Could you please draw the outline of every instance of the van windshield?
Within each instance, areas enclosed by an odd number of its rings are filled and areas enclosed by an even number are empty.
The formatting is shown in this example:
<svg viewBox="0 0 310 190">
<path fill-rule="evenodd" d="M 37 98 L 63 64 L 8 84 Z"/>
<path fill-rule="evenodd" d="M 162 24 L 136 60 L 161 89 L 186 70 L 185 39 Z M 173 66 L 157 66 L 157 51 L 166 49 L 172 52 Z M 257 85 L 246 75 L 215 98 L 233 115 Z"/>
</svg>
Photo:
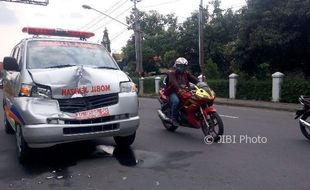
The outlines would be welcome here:
<svg viewBox="0 0 310 190">
<path fill-rule="evenodd" d="M 64 67 L 73 66 L 86 66 L 98 68 L 113 69 L 118 69 L 117 65 L 107 51 L 100 45 L 82 42 L 60 41 L 48 41 L 44 40 L 40 41 L 32 41 L 28 42 L 27 49 L 27 68 L 30 69 L 60 68 Z"/>
</svg>

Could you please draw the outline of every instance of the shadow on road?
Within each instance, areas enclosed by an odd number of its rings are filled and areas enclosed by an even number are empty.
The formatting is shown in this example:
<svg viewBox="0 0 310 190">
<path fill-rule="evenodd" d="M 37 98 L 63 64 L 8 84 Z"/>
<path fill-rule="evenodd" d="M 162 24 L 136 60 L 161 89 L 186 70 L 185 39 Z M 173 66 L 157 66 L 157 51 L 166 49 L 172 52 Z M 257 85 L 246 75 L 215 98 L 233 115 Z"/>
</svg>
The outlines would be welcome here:
<svg viewBox="0 0 310 190">
<path fill-rule="evenodd" d="M 23 166 L 26 173 L 31 175 L 35 175 L 47 172 L 50 172 L 51 174 L 50 178 L 68 178 L 73 175 L 71 175 L 68 169 L 69 167 L 77 165 L 78 161 L 86 160 L 102 158 L 108 158 L 113 156 L 121 165 L 128 166 L 135 166 L 137 163 L 133 150 L 129 147 L 122 147 L 107 145 L 98 144 L 98 142 L 94 141 L 84 141 L 82 142 L 78 142 L 59 145 L 50 148 L 40 149 L 34 149 L 31 153 L 31 157 Z"/>
</svg>

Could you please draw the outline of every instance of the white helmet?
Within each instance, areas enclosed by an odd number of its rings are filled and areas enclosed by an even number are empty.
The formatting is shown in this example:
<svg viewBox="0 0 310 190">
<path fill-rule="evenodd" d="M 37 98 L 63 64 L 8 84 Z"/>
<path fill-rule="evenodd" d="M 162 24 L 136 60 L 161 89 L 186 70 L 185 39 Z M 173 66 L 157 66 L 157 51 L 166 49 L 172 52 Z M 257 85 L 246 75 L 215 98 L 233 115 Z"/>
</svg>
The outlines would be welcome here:
<svg viewBox="0 0 310 190">
<path fill-rule="evenodd" d="M 187 66 L 188 65 L 188 61 L 183 57 L 178 57 L 180 58 L 177 58 L 174 65 L 172 66 L 175 67 L 177 66 L 175 65 L 183 65 Z"/>
</svg>

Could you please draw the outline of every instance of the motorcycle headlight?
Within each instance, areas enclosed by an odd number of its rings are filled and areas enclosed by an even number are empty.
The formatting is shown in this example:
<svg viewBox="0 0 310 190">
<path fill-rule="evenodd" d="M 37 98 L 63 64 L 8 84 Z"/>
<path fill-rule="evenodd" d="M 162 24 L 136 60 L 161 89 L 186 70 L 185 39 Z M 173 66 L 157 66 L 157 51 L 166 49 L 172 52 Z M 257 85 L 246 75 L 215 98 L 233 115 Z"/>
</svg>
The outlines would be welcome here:
<svg viewBox="0 0 310 190">
<path fill-rule="evenodd" d="M 26 84 L 22 84 L 21 86 L 19 95 L 21 96 L 34 97 L 51 98 L 51 89 L 48 87 L 35 86 Z"/>
<path fill-rule="evenodd" d="M 120 85 L 120 92 L 137 92 L 137 88 L 135 83 L 131 82 L 121 82 Z"/>
</svg>

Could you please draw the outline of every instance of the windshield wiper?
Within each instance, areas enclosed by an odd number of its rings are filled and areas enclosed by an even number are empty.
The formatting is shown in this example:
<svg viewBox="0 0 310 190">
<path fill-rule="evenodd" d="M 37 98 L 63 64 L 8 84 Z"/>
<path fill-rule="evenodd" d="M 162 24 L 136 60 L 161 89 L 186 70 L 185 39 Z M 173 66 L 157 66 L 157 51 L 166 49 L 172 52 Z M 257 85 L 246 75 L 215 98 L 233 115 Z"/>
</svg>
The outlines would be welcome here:
<svg viewBox="0 0 310 190">
<path fill-rule="evenodd" d="M 58 68 L 71 67 L 75 66 L 77 65 L 66 64 L 64 65 L 58 65 L 47 67 L 45 68 Z"/>
<path fill-rule="evenodd" d="M 94 67 L 100 69 L 105 69 L 118 70 L 118 68 L 105 66 L 101 66 L 97 67 Z"/>
</svg>

